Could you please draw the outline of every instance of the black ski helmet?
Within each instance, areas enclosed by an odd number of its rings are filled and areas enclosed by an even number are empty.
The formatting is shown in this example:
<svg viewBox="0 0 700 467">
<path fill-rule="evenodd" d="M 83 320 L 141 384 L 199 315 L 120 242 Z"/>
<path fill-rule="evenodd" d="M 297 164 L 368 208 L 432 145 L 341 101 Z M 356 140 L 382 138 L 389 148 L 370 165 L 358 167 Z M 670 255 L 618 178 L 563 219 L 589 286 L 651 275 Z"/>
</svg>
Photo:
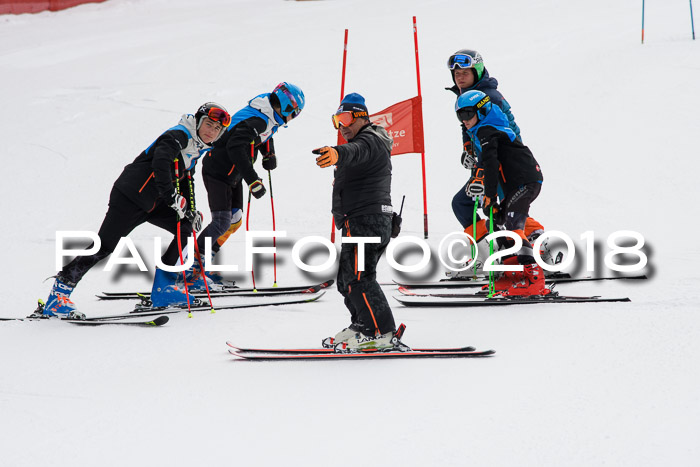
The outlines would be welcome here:
<svg viewBox="0 0 700 467">
<path fill-rule="evenodd" d="M 454 83 L 454 73 L 456 68 L 471 68 L 475 75 L 475 82 L 478 82 L 483 77 L 484 69 L 485 69 L 483 59 L 481 55 L 477 51 L 468 49 L 461 49 L 450 56 L 447 62 L 447 65 L 451 72 Z"/>
</svg>

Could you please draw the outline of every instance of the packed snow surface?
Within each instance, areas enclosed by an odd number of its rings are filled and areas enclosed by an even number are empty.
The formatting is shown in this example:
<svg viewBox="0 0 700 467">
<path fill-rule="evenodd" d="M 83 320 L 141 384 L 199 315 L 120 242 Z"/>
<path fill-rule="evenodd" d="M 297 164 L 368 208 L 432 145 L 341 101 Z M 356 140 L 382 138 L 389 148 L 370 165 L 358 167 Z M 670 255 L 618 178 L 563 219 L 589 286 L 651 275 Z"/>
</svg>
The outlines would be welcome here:
<svg viewBox="0 0 700 467">
<path fill-rule="evenodd" d="M 586 276 L 586 231 L 595 238 L 595 275 L 613 275 L 604 262 L 609 235 L 624 229 L 644 236 L 649 280 L 560 285 L 558 291 L 572 295 L 629 296 L 632 303 L 533 305 L 494 309 L 404 308 L 390 297 L 397 321 L 408 325 L 404 341 L 412 346 L 473 346 L 498 352 L 490 359 L 257 363 L 234 361 L 224 342 L 257 347 L 315 346 L 350 323 L 340 295 L 333 288 L 317 303 L 174 316 L 164 328 L 80 327 L 58 322 L 0 321 L 0 466 L 248 465 L 561 466 L 695 466 L 700 458 L 700 343 L 697 198 L 700 51 L 692 36 L 687 2 L 647 2 L 645 44 L 640 44 L 640 2 L 475 1 L 341 0 L 302 2 L 275 0 L 111 0 L 52 13 L 0 17 L 0 153 L 4 175 L 0 195 L 4 219 L 0 239 L 4 249 L 2 317 L 24 317 L 47 295 L 55 269 L 56 231 L 99 230 L 113 181 L 128 164 L 163 131 L 206 101 L 218 101 L 233 112 L 285 79 L 302 87 L 308 100 L 302 115 L 275 137 L 279 166 L 272 174 L 277 229 L 288 232 L 278 243 L 277 280 L 281 287 L 333 278 L 334 268 L 318 274 L 303 274 L 291 261 L 291 248 L 299 238 L 330 235 L 331 171 L 317 168 L 311 149 L 336 142 L 330 119 L 339 102 L 344 29 L 349 29 L 346 91 L 363 93 L 371 113 L 417 94 L 412 19 L 417 16 L 425 131 L 430 246 L 435 252 L 443 236 L 460 229 L 449 204 L 468 176 L 460 164 L 461 140 L 446 59 L 461 48 L 477 49 L 511 105 L 525 141 L 541 164 L 545 182 L 531 212 L 549 230 L 564 232 L 575 241 L 577 257 L 569 272 Z M 130 266 L 105 273 L 103 262 L 87 274 L 72 297 L 83 312 L 96 316 L 128 311 L 133 302 L 99 302 L 94 295 L 103 291 L 148 290 L 153 276 Z M 393 205 L 406 195 L 402 236 L 424 236 L 420 154 L 394 157 Z M 441 278 L 444 269 L 434 258 L 424 272 L 401 276 L 382 259 L 378 280 Z M 130 235 L 149 266 L 153 264 L 153 236 L 171 237 L 146 224 Z M 250 229 L 272 230 L 270 199 L 268 195 L 250 205 Z M 220 261 L 244 268 L 244 236 L 241 231 L 227 242 Z M 275 278 L 270 257 L 255 272 L 258 286 L 270 286 Z M 205 190 L 197 174 L 199 208 L 208 216 Z M 229 276 L 248 287 L 251 275 L 244 271 Z M 415 262 L 417 249 L 409 249 L 403 260 Z M 319 264 L 326 258 L 322 247 L 313 258 Z"/>
</svg>

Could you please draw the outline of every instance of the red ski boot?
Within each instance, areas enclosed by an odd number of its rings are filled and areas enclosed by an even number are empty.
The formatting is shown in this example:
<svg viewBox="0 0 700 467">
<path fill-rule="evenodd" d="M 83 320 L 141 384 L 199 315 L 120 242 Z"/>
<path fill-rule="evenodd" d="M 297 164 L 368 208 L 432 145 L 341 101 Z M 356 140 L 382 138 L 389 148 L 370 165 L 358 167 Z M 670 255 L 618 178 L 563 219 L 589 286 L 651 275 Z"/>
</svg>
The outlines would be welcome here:
<svg viewBox="0 0 700 467">
<path fill-rule="evenodd" d="M 524 270 L 522 273 L 521 280 L 511 285 L 503 294 L 506 296 L 523 296 L 546 295 L 551 292 L 545 285 L 544 273 L 538 264 L 523 265 Z"/>
<path fill-rule="evenodd" d="M 514 284 L 522 281 L 523 271 L 504 271 L 498 279 L 494 283 L 495 293 L 504 292 L 511 288 Z M 516 255 L 503 260 L 503 265 L 514 266 L 519 265 Z M 489 285 L 484 285 L 481 290 L 488 291 Z"/>
</svg>

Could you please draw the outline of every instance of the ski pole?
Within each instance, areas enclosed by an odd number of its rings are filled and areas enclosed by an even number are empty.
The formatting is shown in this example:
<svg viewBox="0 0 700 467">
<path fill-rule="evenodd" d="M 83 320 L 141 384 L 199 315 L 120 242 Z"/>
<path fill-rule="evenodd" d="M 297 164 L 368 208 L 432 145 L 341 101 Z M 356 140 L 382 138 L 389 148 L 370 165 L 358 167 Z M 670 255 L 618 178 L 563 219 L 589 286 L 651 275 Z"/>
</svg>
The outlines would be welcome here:
<svg viewBox="0 0 700 467">
<path fill-rule="evenodd" d="M 247 205 L 246 222 L 246 231 L 249 231 L 249 219 L 251 203 L 251 192 L 249 187 L 249 193 Z M 251 273 L 253 285 L 253 292 L 257 292 L 255 283 L 254 268 L 254 264 L 251 264 Z M 251 166 L 254 161 L 254 140 L 251 144 Z"/>
<path fill-rule="evenodd" d="M 185 263 L 184 261 L 181 238 L 181 220 L 178 215 L 177 228 L 177 241 L 180 260 L 183 267 Z M 191 317 L 191 306 L 189 297 L 189 293 L 184 268 L 183 270 L 183 282 L 184 284 L 188 310 L 188 317 Z M 179 195 L 180 192 L 179 181 L 179 177 L 178 158 L 176 157 L 174 161 L 175 176 L 176 190 Z"/>
<path fill-rule="evenodd" d="M 477 196 L 474 203 L 473 215 L 473 219 L 472 226 L 474 243 L 471 243 L 471 256 L 474 261 L 473 268 L 473 276 L 475 280 L 477 275 L 476 272 L 477 268 L 477 264 L 475 260 L 476 250 L 477 250 L 476 245 L 477 229 L 476 225 L 477 221 L 477 212 L 478 208 L 479 196 Z"/>
<path fill-rule="evenodd" d="M 489 273 L 489 292 L 488 297 L 490 298 L 494 296 L 495 292 L 495 283 L 492 269 Z M 490 206 L 489 219 L 489 234 L 493 234 L 494 230 L 493 221 L 493 206 Z M 493 256 L 494 251 L 493 238 L 489 242 L 489 250 L 490 256 Z"/>
<path fill-rule="evenodd" d="M 270 193 L 271 206 L 273 231 L 276 231 L 276 229 L 274 203 L 272 184 L 271 176 L 271 172 L 272 171 L 268 170 L 268 174 Z M 273 262 L 274 280 L 273 287 L 277 287 L 277 280 L 276 257 L 276 236 L 273 236 L 273 248 L 275 248 L 275 253 L 273 253 Z"/>
<path fill-rule="evenodd" d="M 198 246 L 198 241 L 194 225 L 192 230 L 195 248 L 195 255 L 199 263 L 202 277 L 208 297 L 211 310 L 211 313 L 215 313 L 209 287 L 203 262 Z M 190 202 L 191 210 L 195 216 L 197 215 L 195 198 L 194 195 L 194 185 L 192 181 L 191 171 L 186 171 L 190 190 Z M 191 318 L 191 313 L 187 316 Z"/>
</svg>

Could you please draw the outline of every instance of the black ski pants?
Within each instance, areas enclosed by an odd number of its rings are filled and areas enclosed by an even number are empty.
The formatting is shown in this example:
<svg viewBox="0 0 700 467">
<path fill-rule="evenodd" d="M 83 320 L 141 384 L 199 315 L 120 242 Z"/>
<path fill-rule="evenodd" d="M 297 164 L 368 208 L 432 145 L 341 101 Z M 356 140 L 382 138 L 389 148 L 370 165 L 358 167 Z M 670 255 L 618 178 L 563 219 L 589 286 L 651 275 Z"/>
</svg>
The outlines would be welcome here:
<svg viewBox="0 0 700 467">
<path fill-rule="evenodd" d="M 342 237 L 380 237 L 381 243 L 364 243 L 365 260 L 364 271 L 358 271 L 358 244 L 342 243 L 337 281 L 338 289 L 345 299 L 345 304 L 351 314 L 352 323 L 359 325 L 364 335 L 371 336 L 395 331 L 396 327 L 393 315 L 388 302 L 381 288 L 376 279 L 376 267 L 391 238 L 392 217 L 384 214 L 367 214 L 348 219 L 343 223 Z"/>
<path fill-rule="evenodd" d="M 78 256 L 65 266 L 60 273 L 61 278 L 76 285 L 88 271 L 96 264 L 110 255 L 115 249 L 120 239 L 127 236 L 136 227 L 146 222 L 150 223 L 166 230 L 175 236 L 161 259 L 164 265 L 175 265 L 179 259 L 179 251 L 177 239 L 177 231 L 178 219 L 174 210 L 160 201 L 151 212 L 145 212 L 129 199 L 119 190 L 113 187 L 110 197 L 108 210 L 98 233 L 100 240 L 100 248 L 98 252 L 90 256 Z M 181 237 L 184 248 L 188 237 L 192 235 L 192 227 L 190 222 L 186 220 L 181 223 Z"/>
</svg>

